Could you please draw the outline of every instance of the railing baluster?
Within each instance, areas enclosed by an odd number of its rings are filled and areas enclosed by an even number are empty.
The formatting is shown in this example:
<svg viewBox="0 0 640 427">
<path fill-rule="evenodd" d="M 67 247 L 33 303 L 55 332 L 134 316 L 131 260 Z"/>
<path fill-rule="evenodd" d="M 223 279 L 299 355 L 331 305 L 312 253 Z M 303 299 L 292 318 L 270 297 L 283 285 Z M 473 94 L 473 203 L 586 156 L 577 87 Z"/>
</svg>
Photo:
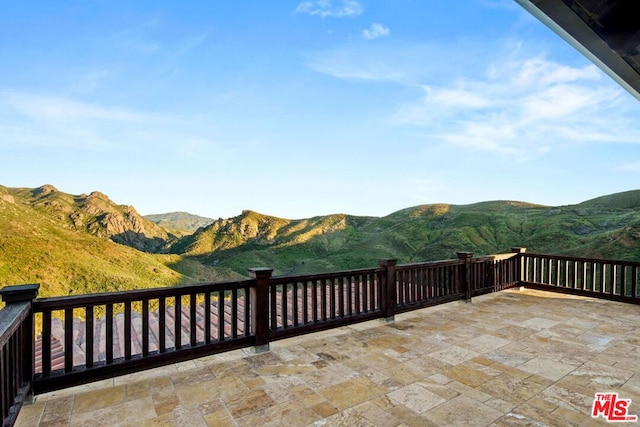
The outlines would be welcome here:
<svg viewBox="0 0 640 427">
<path fill-rule="evenodd" d="M 52 342 L 51 337 L 52 321 L 51 310 L 47 310 L 43 311 L 42 322 L 42 329 L 43 327 L 41 338 L 42 336 L 42 371 L 43 377 L 46 378 L 51 375 L 52 360 L 51 359 L 51 348 Z"/>
<path fill-rule="evenodd" d="M 347 315 L 349 316 L 353 315 L 353 294 L 352 277 L 348 274 L 344 279 L 347 287 L 346 291 L 347 301 Z"/>
<path fill-rule="evenodd" d="M 85 307 L 86 328 L 85 326 L 85 366 L 89 368 L 93 367 L 94 359 L 94 308 L 91 304 Z"/>
<path fill-rule="evenodd" d="M 313 296 L 312 303 L 312 322 L 314 323 L 318 321 L 319 320 L 318 315 L 318 296 L 319 298 L 318 291 L 317 280 L 313 280 L 311 281 L 312 285 L 312 292 Z"/>
<path fill-rule="evenodd" d="M 327 284 L 325 280 L 320 280 L 321 288 L 321 320 L 326 322 L 327 318 Z"/>
<path fill-rule="evenodd" d="M 360 314 L 359 308 L 360 304 L 360 290 L 359 292 L 360 279 L 358 275 L 354 274 L 350 274 L 347 276 L 347 280 L 346 284 L 348 289 L 348 293 L 346 294 L 348 302 L 348 316 L 352 316 Z"/>
<path fill-rule="evenodd" d="M 238 338 L 238 290 L 234 288 L 231 294 L 231 326 L 232 338 Z"/>
<path fill-rule="evenodd" d="M 166 353 L 166 299 L 164 296 L 160 296 L 158 303 L 159 304 L 158 311 L 158 333 L 159 349 L 159 353 Z"/>
<path fill-rule="evenodd" d="M 146 358 L 149 354 L 149 309 L 149 299 L 145 297 L 142 301 L 142 356 Z"/>
<path fill-rule="evenodd" d="M 204 297 L 204 317 L 205 315 L 204 322 L 204 340 L 205 344 L 209 344 L 211 341 L 211 292 L 205 292 Z M 245 330 L 248 324 L 249 323 L 245 323 Z M 248 313 L 248 307 L 245 307 L 245 309 Z"/>
<path fill-rule="evenodd" d="M 18 360 L 16 350 L 17 346 L 16 339 L 16 334 L 13 334 L 9 339 L 6 345 L 6 352 L 5 356 L 6 358 L 5 363 L 9 366 L 12 361 Z M 9 384 L 7 388 L 9 396 L 16 396 L 18 392 L 18 385 L 16 376 L 17 374 L 17 366 L 12 366 L 7 373 L 7 377 Z"/>
<path fill-rule="evenodd" d="M 182 302 L 180 294 L 176 294 L 174 299 L 175 303 L 174 306 L 175 310 L 174 319 L 174 347 L 176 351 L 182 348 Z"/>
<path fill-rule="evenodd" d="M 329 301 L 329 318 L 331 319 L 335 319 L 336 317 L 336 288 L 334 279 L 327 279 L 327 284 L 329 287 L 330 296 Z"/>
<path fill-rule="evenodd" d="M 105 308 L 106 310 L 106 327 L 105 340 L 106 364 L 113 364 L 113 347 L 114 343 L 113 336 L 113 303 L 107 303 Z"/>
<path fill-rule="evenodd" d="M 132 324 L 131 317 L 132 319 L 131 301 L 125 301 L 124 306 L 124 356 L 125 360 L 130 360 L 132 355 L 132 339 L 131 328 Z"/>
<path fill-rule="evenodd" d="M 244 335 L 247 337 L 251 336 L 251 329 L 250 325 L 251 319 L 251 308 L 253 303 L 249 286 L 245 286 L 244 291 L 244 311 L 245 315 L 244 328 Z"/>
<path fill-rule="evenodd" d="M 196 296 L 197 296 L 195 292 L 191 292 L 189 296 L 189 312 L 190 320 L 189 318 L 190 340 L 190 347 L 195 347 L 197 344 L 197 301 Z"/>
<path fill-rule="evenodd" d="M 299 312 L 298 308 L 299 303 L 298 292 L 298 282 L 294 281 L 291 285 L 292 289 L 292 296 L 291 300 L 292 310 L 292 326 L 299 326 Z"/>
<path fill-rule="evenodd" d="M 309 296 L 308 289 L 308 285 L 309 285 L 307 281 L 303 281 L 302 284 L 303 285 L 302 289 L 302 293 L 303 315 L 303 324 L 305 324 L 306 325 L 309 321 L 308 311 L 310 307 L 309 306 L 308 300 Z"/>
<path fill-rule="evenodd" d="M 345 315 L 345 283 L 346 279 L 343 277 L 338 279 L 338 298 L 339 312 L 338 314 L 340 318 L 344 317 Z"/>
<path fill-rule="evenodd" d="M 597 285 L 598 291 L 603 293 L 606 292 L 605 285 L 605 264 L 601 262 L 597 262 L 598 268 L 598 274 Z"/>
<path fill-rule="evenodd" d="M 225 307 L 224 292 L 219 290 L 217 295 L 218 301 L 218 340 L 221 342 L 225 340 Z"/>
<path fill-rule="evenodd" d="M 289 325 L 288 324 L 288 284 L 282 284 L 281 301 L 281 327 L 286 329 Z"/>
<path fill-rule="evenodd" d="M 65 347 L 64 352 L 64 368 L 65 372 L 71 372 L 73 369 L 73 309 L 65 309 L 64 312 L 64 343 Z"/>
<path fill-rule="evenodd" d="M 0 399 L 0 414 L 2 417 L 2 421 L 8 417 L 11 404 L 10 399 L 11 399 L 10 394 L 8 391 L 9 387 L 9 382 L 7 371 L 7 365 L 5 355 L 5 347 L 0 345 L 0 390 L 1 394 Z"/>
<path fill-rule="evenodd" d="M 369 302 L 370 310 L 373 311 L 377 310 L 379 308 L 376 304 L 376 299 L 375 292 L 376 294 L 375 277 L 375 273 L 367 273 L 366 275 L 366 279 L 368 284 L 369 292 Z"/>
<path fill-rule="evenodd" d="M 270 285 L 270 304 L 271 330 L 275 330 L 278 329 L 277 317 L 278 313 L 278 294 L 277 289 L 278 285 L 272 284 L 274 285 Z"/>
</svg>

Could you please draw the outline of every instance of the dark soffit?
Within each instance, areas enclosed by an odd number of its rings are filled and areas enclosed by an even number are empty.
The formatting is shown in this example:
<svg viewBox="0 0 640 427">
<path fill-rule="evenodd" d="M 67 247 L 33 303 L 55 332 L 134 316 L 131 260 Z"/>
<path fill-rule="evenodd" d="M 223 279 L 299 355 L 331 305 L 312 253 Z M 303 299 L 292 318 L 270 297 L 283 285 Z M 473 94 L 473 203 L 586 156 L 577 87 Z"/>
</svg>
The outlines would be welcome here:
<svg viewBox="0 0 640 427">
<path fill-rule="evenodd" d="M 514 0 L 581 52 L 640 101 L 640 0 Z"/>
</svg>

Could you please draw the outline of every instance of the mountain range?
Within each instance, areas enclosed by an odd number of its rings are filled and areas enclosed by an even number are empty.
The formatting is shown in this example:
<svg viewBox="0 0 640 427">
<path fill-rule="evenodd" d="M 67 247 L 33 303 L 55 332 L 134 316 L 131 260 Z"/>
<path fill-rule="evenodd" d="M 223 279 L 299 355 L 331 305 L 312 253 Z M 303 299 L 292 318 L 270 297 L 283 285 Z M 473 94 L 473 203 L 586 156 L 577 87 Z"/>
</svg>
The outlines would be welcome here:
<svg viewBox="0 0 640 427">
<path fill-rule="evenodd" d="M 118 205 L 100 192 L 78 195 L 66 194 L 49 184 L 36 188 L 12 188 L 0 186 L 0 285 L 41 282 L 41 295 L 46 296 L 176 285 L 206 281 L 231 280 L 246 277 L 248 267 L 274 267 L 274 274 L 309 273 L 374 266 L 380 258 L 397 258 L 400 263 L 452 258 L 457 251 L 470 251 L 480 255 L 509 251 L 511 246 L 524 246 L 533 252 L 633 260 L 640 260 L 640 190 L 612 194 L 573 205 L 551 207 L 516 201 L 491 201 L 465 205 L 433 204 L 410 207 L 383 217 L 370 217 L 339 214 L 295 220 L 280 218 L 246 210 L 236 217 L 215 220 L 180 212 L 142 217 L 132 206 Z"/>
</svg>

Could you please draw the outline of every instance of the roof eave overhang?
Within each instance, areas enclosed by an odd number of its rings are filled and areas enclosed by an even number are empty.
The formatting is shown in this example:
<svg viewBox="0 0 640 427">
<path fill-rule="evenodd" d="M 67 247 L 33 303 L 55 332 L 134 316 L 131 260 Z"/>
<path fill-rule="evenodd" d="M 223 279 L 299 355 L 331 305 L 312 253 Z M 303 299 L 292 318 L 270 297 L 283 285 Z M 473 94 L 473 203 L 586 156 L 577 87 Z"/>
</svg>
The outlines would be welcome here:
<svg viewBox="0 0 640 427">
<path fill-rule="evenodd" d="M 606 42 L 562 1 L 556 0 L 515 0 L 520 5 L 555 32 L 594 63 L 640 101 L 640 74 L 614 50 L 609 47 Z"/>
</svg>

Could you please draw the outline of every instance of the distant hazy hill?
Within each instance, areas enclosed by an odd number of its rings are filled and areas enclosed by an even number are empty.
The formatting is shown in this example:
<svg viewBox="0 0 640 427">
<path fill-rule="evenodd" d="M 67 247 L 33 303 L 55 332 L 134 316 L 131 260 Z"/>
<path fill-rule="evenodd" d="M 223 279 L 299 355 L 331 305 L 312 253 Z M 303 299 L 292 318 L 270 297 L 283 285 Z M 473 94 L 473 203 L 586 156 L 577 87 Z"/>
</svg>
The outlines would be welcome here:
<svg viewBox="0 0 640 427">
<path fill-rule="evenodd" d="M 169 213 L 146 215 L 143 217 L 168 230 L 174 231 L 182 235 L 194 233 L 198 228 L 205 227 L 214 222 L 214 219 L 203 217 L 185 212 L 173 212 Z"/>
</svg>

